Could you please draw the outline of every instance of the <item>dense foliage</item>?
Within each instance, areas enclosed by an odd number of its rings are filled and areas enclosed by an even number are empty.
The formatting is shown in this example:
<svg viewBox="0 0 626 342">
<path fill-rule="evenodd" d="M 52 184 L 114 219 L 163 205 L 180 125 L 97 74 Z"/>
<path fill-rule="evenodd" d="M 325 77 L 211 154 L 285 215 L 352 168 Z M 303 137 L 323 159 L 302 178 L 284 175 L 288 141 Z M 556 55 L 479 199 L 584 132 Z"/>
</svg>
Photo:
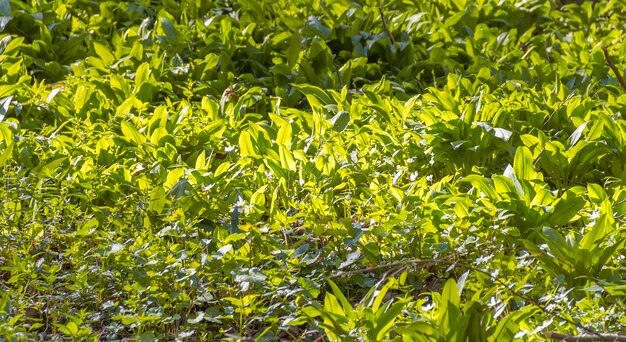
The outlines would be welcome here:
<svg viewBox="0 0 626 342">
<path fill-rule="evenodd" d="M 249 338 L 262 341 L 301 340 L 510 341 L 569 335 L 616 334 L 626 329 L 626 275 L 624 258 L 626 199 L 626 98 L 603 53 L 603 45 L 620 71 L 626 60 L 624 38 L 625 0 L 566 4 L 539 0 L 343 1 L 324 2 L 299 0 L 181 1 L 0 0 L 0 339 L 204 340 Z"/>
</svg>

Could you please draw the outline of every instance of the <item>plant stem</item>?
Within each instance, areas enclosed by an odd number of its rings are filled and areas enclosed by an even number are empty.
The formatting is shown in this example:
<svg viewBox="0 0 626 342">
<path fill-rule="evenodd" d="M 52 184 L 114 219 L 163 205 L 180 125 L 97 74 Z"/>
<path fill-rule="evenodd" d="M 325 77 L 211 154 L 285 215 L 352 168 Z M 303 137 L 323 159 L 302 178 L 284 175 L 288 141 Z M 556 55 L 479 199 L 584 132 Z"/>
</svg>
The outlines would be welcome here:
<svg viewBox="0 0 626 342">
<path fill-rule="evenodd" d="M 617 68 L 612 61 L 610 56 L 608 52 L 608 47 L 606 46 L 602 46 L 602 48 L 606 62 L 611 69 L 614 73 L 621 86 L 625 91 L 626 89 L 626 82 Z"/>
<path fill-rule="evenodd" d="M 345 272 L 340 272 L 334 275 L 329 276 L 329 278 L 340 277 L 356 273 L 368 272 L 385 268 L 392 268 L 386 272 L 381 281 L 385 279 L 390 272 L 396 273 L 401 270 L 410 267 L 419 265 L 448 264 L 451 270 L 455 266 L 459 266 L 463 268 L 487 275 L 493 283 L 501 286 L 513 295 L 536 307 L 548 315 L 570 324 L 590 334 L 590 336 L 585 336 L 583 340 L 565 340 L 568 341 L 622 341 L 626 342 L 626 336 L 620 335 L 605 335 L 591 328 L 589 328 L 562 315 L 546 307 L 535 300 L 510 288 L 505 282 L 495 277 L 489 272 L 475 267 L 471 265 L 452 260 L 440 259 L 415 259 L 402 262 L 398 262 Z M 552 336 L 567 336 L 569 335 L 550 335 Z"/>
<path fill-rule="evenodd" d="M 393 45 L 395 45 L 395 39 L 390 30 L 386 19 L 384 13 L 383 9 L 382 0 L 378 0 L 378 7 L 380 15 L 381 16 L 383 25 L 385 30 Z"/>
<path fill-rule="evenodd" d="M 581 342 L 594 341 L 626 341 L 626 336 L 620 335 L 614 335 L 592 336 L 576 336 L 556 333 L 554 332 L 545 332 L 541 334 L 546 338 L 549 339 L 574 342 L 575 341 Z"/>
</svg>

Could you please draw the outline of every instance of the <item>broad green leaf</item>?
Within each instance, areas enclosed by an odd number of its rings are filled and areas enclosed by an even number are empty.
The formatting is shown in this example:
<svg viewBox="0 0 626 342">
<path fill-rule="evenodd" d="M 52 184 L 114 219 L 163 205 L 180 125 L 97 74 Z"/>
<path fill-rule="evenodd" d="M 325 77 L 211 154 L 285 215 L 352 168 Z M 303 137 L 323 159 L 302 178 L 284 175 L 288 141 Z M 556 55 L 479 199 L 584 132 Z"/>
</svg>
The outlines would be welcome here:
<svg viewBox="0 0 626 342">
<path fill-rule="evenodd" d="M 144 82 L 148 81 L 150 72 L 150 67 L 148 63 L 142 63 L 137 69 L 135 73 L 135 92 L 139 91 L 139 89 Z"/>
<path fill-rule="evenodd" d="M 462 180 L 469 182 L 476 189 L 484 194 L 489 198 L 493 199 L 497 198 L 496 193 L 493 186 L 484 177 L 476 175 L 469 175 Z"/>
<path fill-rule="evenodd" d="M 12 13 L 11 8 L 10 1 L 8 0 L 1 0 L 0 3 L 0 16 L 11 16 Z"/>
<path fill-rule="evenodd" d="M 458 293 L 460 297 L 461 296 L 470 272 L 469 270 L 468 270 L 460 276 L 457 282 Z"/>
<path fill-rule="evenodd" d="M 1 0 L 0 3 L 0 32 L 4 31 L 8 23 L 13 19 L 12 14 L 11 6 L 9 0 Z"/>
<path fill-rule="evenodd" d="M 76 233 L 77 236 L 87 236 L 91 234 L 99 225 L 99 224 L 98 220 L 94 217 L 89 220 L 78 229 Z"/>
<path fill-rule="evenodd" d="M 5 147 L 4 151 L 0 151 L 0 167 L 4 166 L 9 159 L 12 155 L 14 147 L 14 141 L 13 134 L 10 129 L 4 122 L 0 122 L 0 144 L 4 143 Z"/>
<path fill-rule="evenodd" d="M 143 103 L 138 99 L 133 96 L 130 96 L 118 107 L 116 111 L 116 115 L 119 116 L 128 114 L 132 112 L 134 108 L 141 108 Z"/>
<path fill-rule="evenodd" d="M 508 142 L 512 136 L 512 132 L 508 130 L 501 128 L 496 127 L 492 127 L 489 123 L 485 122 L 473 122 L 473 124 L 478 126 L 482 128 L 486 133 L 490 133 L 494 135 L 496 137 L 506 142 Z"/>
<path fill-rule="evenodd" d="M 116 60 L 115 56 L 112 54 L 107 46 L 101 43 L 97 42 L 93 42 L 93 46 L 95 51 L 98 56 L 106 66 L 111 66 Z"/>
<path fill-rule="evenodd" d="M 185 173 L 185 169 L 181 167 L 170 170 L 167 174 L 167 177 L 165 182 L 163 185 L 164 190 L 167 191 L 171 191 L 172 188 L 178 183 Z"/>
<path fill-rule="evenodd" d="M 549 223 L 553 226 L 560 226 L 569 222 L 572 218 L 576 216 L 581 209 L 584 208 L 586 202 L 583 198 L 569 193 L 569 196 L 564 196 L 558 200 L 549 218 Z"/>
<path fill-rule="evenodd" d="M 250 134 L 246 131 L 240 133 L 239 140 L 239 144 L 240 156 L 241 158 L 250 157 L 258 157 L 258 155 L 255 151 L 253 142 Z"/>
<path fill-rule="evenodd" d="M 297 32 L 292 34 L 290 45 L 288 49 L 286 50 L 287 58 L 288 65 L 292 68 L 297 65 L 300 55 L 302 49 L 301 48 L 300 36 Z"/>
<path fill-rule="evenodd" d="M 226 161 L 222 163 L 215 169 L 215 174 L 214 172 L 215 177 L 219 177 L 220 176 L 228 171 L 231 165 L 231 163 L 227 161 Z"/>
<path fill-rule="evenodd" d="M 519 325 L 525 320 L 529 317 L 533 315 L 538 310 L 531 306 L 527 306 L 520 309 L 521 310 L 514 311 L 505 317 L 497 324 L 494 332 L 490 337 L 489 341 L 512 341 L 515 339 L 515 335 L 519 332 Z"/>
<path fill-rule="evenodd" d="M 586 121 L 578 127 L 577 128 L 570 136 L 568 140 L 569 146 L 571 147 L 575 145 L 580 139 L 585 128 L 589 122 L 590 121 Z"/>
<path fill-rule="evenodd" d="M 306 84 L 292 84 L 292 86 L 305 95 L 311 104 L 319 108 L 323 107 L 323 106 L 328 104 L 332 104 L 333 102 L 332 98 L 323 90 L 321 88 Z"/>
<path fill-rule="evenodd" d="M 377 290 L 373 292 L 374 297 L 372 298 L 371 307 L 374 312 L 378 311 L 383 302 L 384 298 L 389 290 L 391 288 L 396 285 L 397 281 L 395 278 L 390 278 L 380 290 Z"/>
<path fill-rule="evenodd" d="M 196 159 L 195 164 L 195 169 L 202 170 L 206 168 L 206 159 L 205 150 L 202 150 Z"/>
<path fill-rule="evenodd" d="M 279 145 L 283 145 L 289 147 L 291 146 L 292 136 L 292 128 L 290 123 L 284 123 L 280 128 L 277 135 L 276 143 Z"/>
<path fill-rule="evenodd" d="M 122 121 L 121 124 L 121 130 L 123 135 L 132 142 L 133 142 L 138 145 L 141 145 L 146 142 L 146 137 L 142 134 L 130 123 L 126 121 Z"/>
<path fill-rule="evenodd" d="M 566 239 L 557 231 L 549 227 L 543 227 L 542 232 L 543 236 L 549 247 L 551 253 L 555 256 L 561 260 L 558 261 L 562 262 L 570 260 L 572 250 Z"/>
<path fill-rule="evenodd" d="M 161 214 L 167 202 L 165 189 L 161 186 L 157 186 L 159 187 L 155 187 L 151 194 L 150 203 L 148 210 L 150 210 L 157 213 L 157 214 Z"/>
<path fill-rule="evenodd" d="M 354 319 L 354 311 L 352 305 L 343 294 L 339 288 L 332 280 L 328 279 L 327 280 L 327 281 L 331 288 L 333 292 L 333 293 L 339 301 L 340 302 L 343 309 L 343 313 L 345 313 L 347 318 L 350 320 Z"/>
<path fill-rule="evenodd" d="M 593 183 L 589 183 L 588 185 L 587 183 L 587 194 L 590 199 L 597 205 L 598 205 L 606 200 L 607 198 L 606 192 L 604 190 L 601 185 Z"/>
<path fill-rule="evenodd" d="M 292 154 L 290 150 L 285 146 L 280 145 L 282 146 L 279 146 L 279 153 L 281 166 L 286 169 L 290 171 L 296 171 L 296 164 Z"/>
<path fill-rule="evenodd" d="M 380 315 L 376 320 L 376 326 L 373 331 L 373 335 L 375 336 L 377 341 L 383 341 L 394 324 L 394 320 L 400 315 L 403 309 L 406 305 L 406 302 L 400 301 L 390 306 L 382 315 Z"/>
<path fill-rule="evenodd" d="M 166 129 L 159 127 L 155 130 L 154 130 L 150 136 L 150 143 L 154 144 L 155 145 L 160 145 L 160 143 L 161 139 L 169 135 Z"/>
<path fill-rule="evenodd" d="M 522 180 L 532 180 L 538 178 L 537 173 L 534 168 L 534 164 L 531 152 L 526 146 L 520 146 L 515 150 L 514 163 L 514 172 L 517 179 Z"/>
<path fill-rule="evenodd" d="M 17 90 L 23 88 L 22 84 L 17 83 L 17 84 L 4 85 L 0 85 L 0 98 L 4 98 L 15 94 Z"/>
<path fill-rule="evenodd" d="M 600 249 L 602 239 L 603 240 L 607 238 L 605 230 L 607 223 L 606 217 L 603 215 L 596 220 L 590 230 L 586 233 L 584 235 L 580 242 L 580 248 L 591 251 L 595 249 Z"/>
<path fill-rule="evenodd" d="M 13 96 L 9 96 L 0 100 L 0 121 L 1 123 L 4 119 L 9 110 L 11 102 L 13 98 Z"/>
<path fill-rule="evenodd" d="M 54 158 L 46 163 L 45 164 L 43 163 L 32 170 L 36 172 L 37 172 L 39 176 L 51 176 L 53 171 L 60 167 L 62 163 L 68 160 L 68 156 L 62 156 L 60 157 Z"/>
<path fill-rule="evenodd" d="M 446 282 L 442 291 L 442 300 L 448 301 L 453 305 L 459 308 L 461 303 L 460 298 L 459 288 L 456 282 L 453 278 L 449 278 Z"/>
<path fill-rule="evenodd" d="M 520 183 L 512 166 L 509 163 L 505 169 L 504 173 L 503 174 L 506 178 L 512 182 L 516 190 L 520 197 L 523 197 L 525 194 L 524 190 Z M 496 182 L 494 178 L 494 186 Z M 496 191 L 498 189 L 497 185 L 496 187 Z"/>
<path fill-rule="evenodd" d="M 346 111 L 339 111 L 338 113 L 329 120 L 332 125 L 333 129 L 338 132 L 341 132 L 346 129 L 350 121 L 350 114 Z"/>
<path fill-rule="evenodd" d="M 337 299 L 337 297 L 332 294 L 327 292 L 324 299 L 324 308 L 330 316 L 330 317 L 334 318 L 333 316 L 340 318 L 336 323 L 346 322 L 346 317 L 348 317 L 344 311 L 343 307 Z M 339 328 L 339 324 L 336 324 L 335 328 Z"/>
<path fill-rule="evenodd" d="M 265 206 L 266 201 L 265 196 L 265 192 L 267 188 L 267 184 L 262 186 L 251 196 L 250 203 L 251 205 L 260 206 Z"/>
<path fill-rule="evenodd" d="M 159 13 L 159 17 L 158 19 L 160 24 L 157 29 L 157 34 L 164 36 L 170 43 L 174 43 L 178 39 L 178 35 L 173 23 L 174 19 L 169 13 L 162 9 Z"/>
</svg>

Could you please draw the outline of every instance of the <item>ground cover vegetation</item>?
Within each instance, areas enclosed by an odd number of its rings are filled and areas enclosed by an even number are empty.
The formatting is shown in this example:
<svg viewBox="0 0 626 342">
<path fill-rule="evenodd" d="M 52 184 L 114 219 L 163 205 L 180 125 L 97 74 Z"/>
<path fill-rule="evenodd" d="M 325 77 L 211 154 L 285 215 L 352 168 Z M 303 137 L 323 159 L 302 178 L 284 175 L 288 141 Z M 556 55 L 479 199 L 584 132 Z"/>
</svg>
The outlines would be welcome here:
<svg viewBox="0 0 626 342">
<path fill-rule="evenodd" d="M 7 340 L 214 340 L 218 339 L 295 340 L 511 341 L 581 336 L 618 341 L 626 327 L 625 307 L 626 121 L 622 118 L 626 97 L 619 83 L 626 56 L 623 40 L 626 1 L 570 3 L 532 0 L 351 1 L 178 1 L 0 0 L 0 337 Z"/>
</svg>

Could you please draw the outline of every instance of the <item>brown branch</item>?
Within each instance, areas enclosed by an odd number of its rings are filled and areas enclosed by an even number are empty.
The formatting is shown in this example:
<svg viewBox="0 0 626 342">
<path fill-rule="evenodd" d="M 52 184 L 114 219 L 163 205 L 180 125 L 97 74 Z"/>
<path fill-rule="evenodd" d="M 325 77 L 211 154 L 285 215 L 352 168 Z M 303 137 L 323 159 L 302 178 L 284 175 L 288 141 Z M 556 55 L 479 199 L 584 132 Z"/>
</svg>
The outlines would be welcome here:
<svg viewBox="0 0 626 342">
<path fill-rule="evenodd" d="M 396 44 L 395 39 L 393 35 L 392 35 L 387 23 L 383 10 L 382 1 L 380 0 L 378 0 L 378 7 L 382 20 L 384 28 L 391 41 L 394 46 Z"/>
<path fill-rule="evenodd" d="M 606 62 L 611 69 L 614 73 L 622 88 L 626 91 L 626 82 L 617 68 L 612 61 L 610 56 L 608 52 L 608 47 L 606 46 L 602 46 L 602 48 Z"/>
<path fill-rule="evenodd" d="M 414 259 L 402 262 L 398 262 L 345 272 L 340 272 L 334 275 L 329 276 L 329 278 L 340 277 L 362 272 L 368 272 L 385 268 L 391 268 L 383 277 L 383 281 L 389 272 L 394 271 L 394 273 L 401 269 L 424 264 L 449 264 L 451 269 L 455 266 L 459 266 L 463 268 L 487 275 L 492 282 L 503 287 L 514 296 L 519 298 L 536 307 L 543 312 L 548 315 L 570 324 L 591 335 L 583 337 L 588 339 L 578 341 L 622 341 L 626 342 L 626 336 L 618 335 L 605 335 L 591 328 L 589 328 L 562 315 L 546 307 L 535 300 L 512 289 L 503 281 L 495 277 L 490 273 L 481 269 L 477 268 L 472 265 L 443 259 Z M 550 336 L 561 336 L 560 334 Z M 594 340 L 588 338 L 596 338 Z"/>
<path fill-rule="evenodd" d="M 544 338 L 569 342 L 580 342 L 603 341 L 614 341 L 618 342 L 622 341 L 626 341 L 626 336 L 622 335 L 614 335 L 592 336 L 576 336 L 556 333 L 554 332 L 543 332 L 542 334 Z"/>
<path fill-rule="evenodd" d="M 374 271 L 382 269 L 386 269 L 390 268 L 395 269 L 399 267 L 403 268 L 411 266 L 424 265 L 431 265 L 444 263 L 445 264 L 451 264 L 455 262 L 447 260 L 445 259 L 452 257 L 450 256 L 439 259 L 417 259 L 405 261 L 373 266 L 365 268 L 347 271 L 340 271 L 337 273 L 329 276 L 328 278 L 332 278 L 343 277 L 354 274 L 359 273 L 365 273 Z"/>
</svg>

